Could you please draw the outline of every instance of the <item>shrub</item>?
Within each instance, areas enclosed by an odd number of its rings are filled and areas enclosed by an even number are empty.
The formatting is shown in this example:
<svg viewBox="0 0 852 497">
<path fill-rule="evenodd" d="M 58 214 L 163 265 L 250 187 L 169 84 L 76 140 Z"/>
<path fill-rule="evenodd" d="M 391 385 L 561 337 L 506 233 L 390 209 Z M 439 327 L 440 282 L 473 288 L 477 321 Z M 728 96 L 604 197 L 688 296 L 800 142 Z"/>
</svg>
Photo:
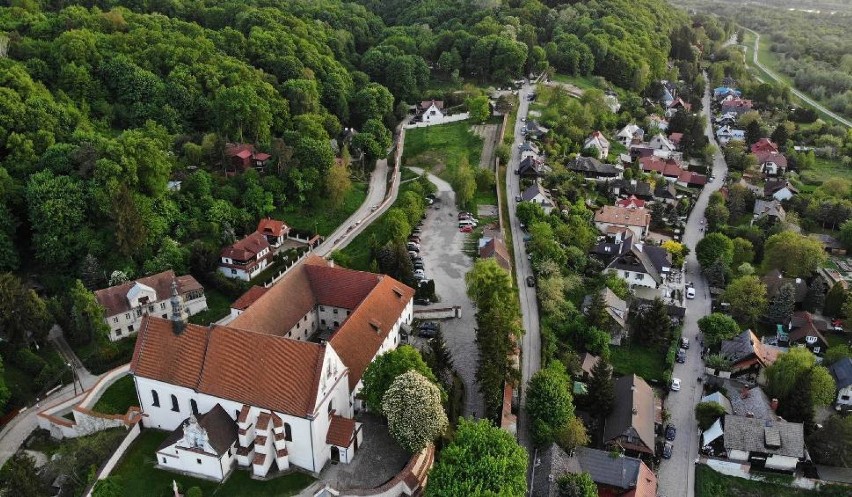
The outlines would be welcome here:
<svg viewBox="0 0 852 497">
<path fill-rule="evenodd" d="M 17 351 L 14 356 L 14 365 L 33 377 L 37 376 L 42 371 L 46 365 L 46 361 L 37 355 L 28 348 L 24 347 Z"/>
</svg>

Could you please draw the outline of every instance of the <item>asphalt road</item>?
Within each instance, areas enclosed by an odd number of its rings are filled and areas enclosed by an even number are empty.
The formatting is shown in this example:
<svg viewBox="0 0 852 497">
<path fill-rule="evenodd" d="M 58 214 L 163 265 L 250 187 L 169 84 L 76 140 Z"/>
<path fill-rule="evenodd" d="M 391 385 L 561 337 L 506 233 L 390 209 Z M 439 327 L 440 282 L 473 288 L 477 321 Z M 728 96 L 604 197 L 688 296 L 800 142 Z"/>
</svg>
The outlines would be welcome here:
<svg viewBox="0 0 852 497">
<path fill-rule="evenodd" d="M 672 375 L 682 381 L 681 391 L 670 392 L 664 406 L 671 416 L 670 420 L 677 428 L 677 434 L 671 459 L 662 461 L 658 474 L 658 495 L 669 497 L 692 497 L 694 493 L 695 460 L 698 456 L 699 431 L 694 416 L 694 407 L 700 399 L 702 390 L 697 378 L 703 374 L 704 364 L 699 351 L 697 320 L 711 312 L 711 302 L 708 286 L 694 254 L 695 245 L 703 237 L 704 215 L 710 195 L 722 186 L 727 167 L 720 151 L 714 155 L 713 172 L 714 180 L 706 185 L 688 219 L 683 242 L 693 251 L 686 259 L 686 280 L 695 283 L 696 297 L 687 301 L 687 310 L 682 335 L 690 340 L 690 348 L 687 352 L 687 360 L 684 364 L 676 363 Z M 710 95 L 707 87 L 703 101 L 704 112 L 707 119 L 705 133 L 713 144 L 713 130 L 710 118 Z"/>
<path fill-rule="evenodd" d="M 525 139 L 521 129 L 524 125 L 520 118 L 526 118 L 529 107 L 527 97 L 534 87 L 526 84 L 519 90 L 519 107 L 514 130 L 514 139 L 511 156 L 506 173 L 507 196 L 509 215 L 509 222 L 512 233 L 515 260 L 514 265 L 518 287 L 523 326 L 525 333 L 521 341 L 522 359 L 521 363 L 522 383 L 525 387 L 526 383 L 541 367 L 541 345 L 539 315 L 535 288 L 525 286 L 526 277 L 534 274 L 531 264 L 527 257 L 523 239 L 524 234 L 516 215 L 516 197 L 520 192 L 520 178 L 514 171 L 519 167 L 520 157 L 519 147 Z M 532 454 L 532 446 L 529 436 L 526 415 L 522 408 L 518 420 L 518 440 Z M 525 400 L 525 388 L 521 388 L 521 406 Z"/>
<path fill-rule="evenodd" d="M 826 108 L 814 100 L 804 93 L 792 86 L 788 85 L 792 93 L 808 104 L 831 117 L 837 121 L 848 127 L 852 127 L 852 121 L 844 118 Z M 779 78 L 778 75 L 762 64 L 758 59 L 760 34 L 748 28 L 743 28 L 755 35 L 752 58 L 753 64 L 760 68 L 767 75 L 777 82 L 786 85 L 788 84 Z"/>
</svg>

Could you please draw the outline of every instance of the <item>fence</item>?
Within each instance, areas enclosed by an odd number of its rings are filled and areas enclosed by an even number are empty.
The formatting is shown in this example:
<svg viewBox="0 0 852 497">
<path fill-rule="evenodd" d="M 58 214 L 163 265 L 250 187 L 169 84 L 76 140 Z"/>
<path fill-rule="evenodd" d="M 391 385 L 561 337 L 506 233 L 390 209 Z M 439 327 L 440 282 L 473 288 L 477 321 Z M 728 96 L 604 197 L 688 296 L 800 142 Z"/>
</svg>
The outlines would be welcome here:
<svg viewBox="0 0 852 497">
<path fill-rule="evenodd" d="M 428 122 L 420 122 L 412 124 L 408 124 L 404 125 L 404 129 L 421 128 L 461 121 L 469 119 L 469 113 L 463 113 L 447 116 Z"/>
<path fill-rule="evenodd" d="M 91 497 L 95 485 L 98 481 L 106 478 L 120 461 L 124 454 L 133 442 L 138 437 L 141 432 L 141 424 L 137 423 L 131 428 L 126 436 L 110 457 L 101 467 L 97 473 L 95 481 L 88 487 L 84 493 L 84 497 Z"/>
</svg>

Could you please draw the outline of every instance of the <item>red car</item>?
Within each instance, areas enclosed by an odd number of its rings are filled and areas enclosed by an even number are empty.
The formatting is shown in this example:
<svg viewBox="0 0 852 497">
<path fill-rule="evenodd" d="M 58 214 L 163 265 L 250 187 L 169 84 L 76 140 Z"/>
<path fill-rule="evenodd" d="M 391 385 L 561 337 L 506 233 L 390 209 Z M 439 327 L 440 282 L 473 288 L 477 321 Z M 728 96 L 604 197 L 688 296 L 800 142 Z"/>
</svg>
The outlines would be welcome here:
<svg viewBox="0 0 852 497">
<path fill-rule="evenodd" d="M 465 226 L 461 228 L 460 227 L 460 232 L 465 233 L 469 233 L 473 231 L 473 230 L 472 226 Z"/>
</svg>

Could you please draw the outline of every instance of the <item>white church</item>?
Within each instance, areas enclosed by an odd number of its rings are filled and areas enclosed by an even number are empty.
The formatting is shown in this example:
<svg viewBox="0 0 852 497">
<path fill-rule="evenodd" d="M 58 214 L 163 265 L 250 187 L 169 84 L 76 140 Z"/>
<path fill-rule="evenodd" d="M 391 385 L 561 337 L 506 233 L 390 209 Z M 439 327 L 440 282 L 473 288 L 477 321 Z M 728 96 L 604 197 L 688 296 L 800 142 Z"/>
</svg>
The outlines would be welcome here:
<svg viewBox="0 0 852 497">
<path fill-rule="evenodd" d="M 173 431 L 156 452 L 158 466 L 222 481 L 237 466 L 249 468 L 258 478 L 293 466 L 317 475 L 328 461 L 351 462 L 363 436 L 353 414 L 364 406 L 357 395 L 362 387 L 361 377 L 368 364 L 378 355 L 398 346 L 400 328 L 411 323 L 413 290 L 389 276 L 338 268 L 320 257 L 311 256 L 288 273 L 227 326 L 200 326 L 186 323 L 180 299 L 173 300 L 171 319 L 149 316 L 142 322 L 131 365 L 145 427 Z"/>
</svg>

